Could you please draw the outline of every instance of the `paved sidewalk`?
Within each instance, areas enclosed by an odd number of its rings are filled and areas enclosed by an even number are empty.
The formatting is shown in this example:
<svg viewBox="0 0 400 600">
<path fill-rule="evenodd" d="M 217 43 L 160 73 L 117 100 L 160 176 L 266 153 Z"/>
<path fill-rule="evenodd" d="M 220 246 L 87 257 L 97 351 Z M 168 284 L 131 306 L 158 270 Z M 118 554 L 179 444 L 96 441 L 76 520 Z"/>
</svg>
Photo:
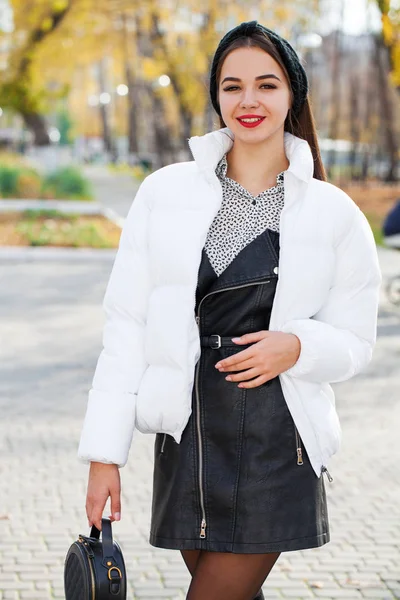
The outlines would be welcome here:
<svg viewBox="0 0 400 600">
<path fill-rule="evenodd" d="M 122 217 L 126 217 L 136 194 L 139 184 L 130 174 L 122 173 L 116 174 L 102 166 L 86 166 L 84 170 L 86 175 L 91 182 L 96 200 L 101 204 L 108 208 L 112 209 Z"/>
<path fill-rule="evenodd" d="M 39 600 L 63 597 L 62 567 L 67 547 L 79 532 L 88 533 L 84 509 L 87 467 L 78 463 L 75 458 L 88 389 L 101 345 L 102 310 L 101 303 L 112 260 L 77 263 L 8 263 L 0 269 L 1 335 L 0 424 L 0 599 L 33 598 Z M 366 372 L 355 380 L 336 386 L 339 410 L 344 430 L 343 449 L 330 466 L 335 481 L 328 487 L 332 541 L 323 548 L 282 555 L 264 587 L 268 598 L 373 598 L 400 598 L 400 453 L 398 439 L 400 416 L 399 388 L 400 318 L 383 309 L 380 316 L 379 339 L 373 363 Z M 147 542 L 150 511 L 153 437 L 136 434 L 129 463 L 121 472 L 123 488 L 123 520 L 115 525 L 115 533 L 125 552 L 130 582 L 129 599 L 184 598 L 189 579 L 179 553 L 152 548 Z"/>
</svg>

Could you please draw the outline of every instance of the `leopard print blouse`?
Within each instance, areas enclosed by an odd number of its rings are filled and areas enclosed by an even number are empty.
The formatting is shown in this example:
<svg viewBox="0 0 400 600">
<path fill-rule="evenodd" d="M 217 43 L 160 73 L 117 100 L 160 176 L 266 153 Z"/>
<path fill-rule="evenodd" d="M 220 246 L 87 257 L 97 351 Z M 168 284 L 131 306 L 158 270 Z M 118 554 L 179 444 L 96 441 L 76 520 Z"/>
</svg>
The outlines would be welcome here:
<svg viewBox="0 0 400 600">
<path fill-rule="evenodd" d="M 284 204 L 284 177 L 283 172 L 277 175 L 277 185 L 267 190 L 255 197 L 237 182 L 227 176 L 227 170 L 228 166 L 225 154 L 216 167 L 216 173 L 221 183 L 223 191 L 223 197 L 221 206 L 211 225 L 206 239 L 205 250 L 212 266 L 218 276 L 224 271 L 238 254 L 267 228 L 279 233 L 280 214 Z"/>
</svg>

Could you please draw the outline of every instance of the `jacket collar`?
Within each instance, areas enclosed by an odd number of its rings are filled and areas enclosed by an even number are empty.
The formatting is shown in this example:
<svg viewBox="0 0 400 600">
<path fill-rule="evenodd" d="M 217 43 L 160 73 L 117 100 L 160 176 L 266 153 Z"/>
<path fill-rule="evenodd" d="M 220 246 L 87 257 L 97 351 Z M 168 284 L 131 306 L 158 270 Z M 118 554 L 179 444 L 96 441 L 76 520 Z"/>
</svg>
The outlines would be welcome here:
<svg viewBox="0 0 400 600">
<path fill-rule="evenodd" d="M 234 133 L 228 128 L 223 128 L 203 135 L 191 137 L 188 142 L 193 156 L 200 170 L 207 174 L 214 172 L 219 162 L 222 158 L 231 148 L 234 142 Z M 285 131 L 284 138 L 285 153 L 289 161 L 290 165 L 287 171 L 292 173 L 295 177 L 307 183 L 313 178 L 314 164 L 312 153 L 310 148 L 308 142 Z"/>
</svg>

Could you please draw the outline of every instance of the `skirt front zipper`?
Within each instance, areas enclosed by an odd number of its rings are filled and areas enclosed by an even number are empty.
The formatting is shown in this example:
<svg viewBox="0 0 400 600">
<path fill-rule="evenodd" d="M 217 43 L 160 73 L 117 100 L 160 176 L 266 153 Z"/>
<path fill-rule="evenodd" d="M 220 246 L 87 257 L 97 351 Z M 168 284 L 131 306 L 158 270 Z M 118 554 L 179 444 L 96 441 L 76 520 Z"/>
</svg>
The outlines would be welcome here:
<svg viewBox="0 0 400 600">
<path fill-rule="evenodd" d="M 199 459 L 198 463 L 199 467 L 198 478 L 200 499 L 201 517 L 200 532 L 199 537 L 202 539 L 206 538 L 206 533 L 207 523 L 206 518 L 204 497 L 203 478 L 203 449 L 201 423 L 200 410 L 199 379 L 199 372 L 200 358 L 196 365 L 195 378 L 196 415 L 196 424 L 198 439 L 198 451 Z M 199 336 L 200 334 L 200 314 L 201 306 L 204 300 L 211 295 L 242 288 L 249 287 L 255 285 L 264 285 L 271 282 L 269 278 L 268 280 L 235 286 L 215 291 L 205 295 L 200 302 L 198 308 L 198 313 L 195 317 L 196 322 L 199 329 Z"/>
<path fill-rule="evenodd" d="M 198 478 L 199 483 L 200 501 L 200 505 L 201 509 L 202 517 L 200 528 L 200 538 L 204 539 L 206 536 L 206 520 L 204 499 L 203 480 L 203 450 L 201 426 L 199 392 L 198 385 L 199 371 L 199 367 L 200 359 L 196 366 L 195 384 L 196 400 L 196 423 L 198 438 L 199 467 Z"/>
</svg>

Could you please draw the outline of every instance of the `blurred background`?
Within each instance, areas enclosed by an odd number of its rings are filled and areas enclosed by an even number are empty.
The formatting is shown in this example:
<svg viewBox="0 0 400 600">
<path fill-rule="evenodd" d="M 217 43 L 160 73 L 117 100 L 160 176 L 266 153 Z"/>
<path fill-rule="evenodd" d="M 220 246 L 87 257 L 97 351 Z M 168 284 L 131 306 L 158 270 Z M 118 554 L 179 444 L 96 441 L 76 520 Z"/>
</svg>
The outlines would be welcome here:
<svg viewBox="0 0 400 600">
<path fill-rule="evenodd" d="M 357 378 L 335 386 L 337 405 L 343 428 L 343 448 L 328 467 L 335 481 L 327 486 L 332 542 L 323 548 L 282 555 L 264 587 L 267 599 L 400 600 L 400 448 L 399 444 L 400 402 L 400 169 L 399 165 L 400 89 L 400 0 L 170 0 L 0 0 L 0 569 L 0 600 L 63 600 L 63 563 L 68 547 L 79 533 L 88 534 L 85 507 L 87 468 L 75 459 L 93 371 L 102 346 L 103 300 L 125 216 L 145 175 L 166 164 L 191 159 L 186 139 L 219 127 L 208 98 L 208 73 L 213 52 L 224 33 L 242 21 L 255 19 L 287 38 L 300 55 L 308 75 L 321 148 L 329 180 L 344 189 L 366 214 L 375 235 L 383 279 L 378 325 L 378 341 L 371 366 Z M 185 599 L 190 579 L 179 553 L 150 547 L 148 541 L 152 486 L 153 436 L 135 434 L 129 462 L 122 471 L 122 521 L 112 526 L 125 554 L 129 580 L 128 600 Z"/>
<path fill-rule="evenodd" d="M 216 122 L 208 98 L 208 75 L 211 58 L 219 39 L 227 30 L 243 20 L 257 19 L 286 37 L 302 57 L 310 79 L 312 100 L 327 167 L 332 178 L 342 176 L 364 181 L 374 177 L 384 181 L 395 181 L 398 177 L 398 130 L 400 76 L 399 13 L 397 3 L 386 0 L 282 0 L 278 3 L 264 0 L 258 2 L 215 0 L 201 2 L 176 0 L 0 0 L 0 105 L 2 109 L 0 135 L 2 147 L 17 152 L 35 153 L 33 149 L 49 147 L 57 148 L 57 160 L 83 162 L 144 163 L 156 167 L 187 157 L 187 137 L 211 130 Z"/>
<path fill-rule="evenodd" d="M 5 198 L 90 198 L 89 183 L 84 181 L 81 165 L 111 165 L 115 172 L 129 173 L 139 181 L 150 171 L 166 164 L 190 158 L 186 138 L 216 128 L 217 122 L 208 98 L 208 74 L 212 55 L 220 38 L 227 30 L 243 20 L 257 19 L 286 37 L 300 54 L 310 79 L 311 95 L 324 161 L 331 181 L 343 186 L 352 186 L 351 195 L 368 215 L 378 239 L 383 217 L 387 213 L 399 191 L 396 186 L 399 176 L 400 50 L 400 13 L 398 0 L 282 0 L 278 3 L 267 0 L 251 3 L 247 1 L 210 0 L 199 3 L 193 0 L 0 0 L 0 195 Z"/>
</svg>

